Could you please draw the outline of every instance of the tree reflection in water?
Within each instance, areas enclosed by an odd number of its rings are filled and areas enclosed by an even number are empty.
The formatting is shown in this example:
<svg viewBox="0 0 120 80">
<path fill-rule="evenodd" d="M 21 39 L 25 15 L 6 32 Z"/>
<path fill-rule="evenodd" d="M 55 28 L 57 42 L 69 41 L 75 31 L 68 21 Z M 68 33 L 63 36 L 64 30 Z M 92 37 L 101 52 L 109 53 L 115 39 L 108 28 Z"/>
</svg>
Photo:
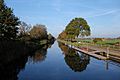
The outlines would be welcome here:
<svg viewBox="0 0 120 80">
<path fill-rule="evenodd" d="M 31 56 L 29 58 L 28 62 L 31 63 L 31 62 L 35 63 L 44 61 L 46 59 L 47 51 L 48 48 L 52 48 L 51 47 L 52 44 L 48 44 L 43 46 L 38 50 L 36 50 L 34 54 Z"/>
<path fill-rule="evenodd" d="M 0 80 L 18 80 L 18 77 L 17 76 L 21 69 L 22 70 L 23 70 L 27 61 L 27 56 L 22 56 L 18 59 L 12 60 L 14 61 L 7 62 L 0 64 Z"/>
<path fill-rule="evenodd" d="M 47 50 L 50 46 L 51 47 L 52 44 L 42 46 L 39 50 L 34 49 L 29 47 L 25 47 L 27 46 L 23 44 L 25 43 L 16 42 L 12 41 L 7 42 L 8 41 L 4 42 L 0 42 L 0 80 L 18 80 L 18 76 L 17 76 L 21 70 L 24 70 L 25 66 L 25 65 L 28 61 L 28 57 L 32 57 L 33 61 L 36 62 L 45 60 L 47 52 Z"/>
<path fill-rule="evenodd" d="M 64 58 L 66 63 L 73 71 L 78 72 L 84 71 L 87 67 L 88 63 L 89 65 L 90 57 L 87 55 L 79 52 L 74 49 L 68 47 L 62 43 L 59 43 L 59 46 L 63 52 L 65 56 Z"/>
</svg>

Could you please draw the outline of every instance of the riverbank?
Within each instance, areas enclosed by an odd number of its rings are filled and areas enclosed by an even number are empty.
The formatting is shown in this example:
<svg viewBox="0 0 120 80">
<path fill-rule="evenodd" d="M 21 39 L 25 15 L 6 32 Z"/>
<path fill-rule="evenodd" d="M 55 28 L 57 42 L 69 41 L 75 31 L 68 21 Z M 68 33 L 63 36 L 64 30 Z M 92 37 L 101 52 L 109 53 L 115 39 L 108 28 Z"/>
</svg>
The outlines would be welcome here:
<svg viewBox="0 0 120 80">
<path fill-rule="evenodd" d="M 46 40 L 43 40 L 46 42 L 42 43 L 44 42 L 38 43 L 37 43 L 30 41 L 26 41 L 12 40 L 6 41 L 8 40 L 3 40 L 5 41 L 0 41 L 0 62 L 2 62 L 0 65 L 1 66 L 5 64 L 20 58 L 22 56 L 33 55 L 35 51 L 39 49 L 45 45 L 48 45 L 49 47 L 49 43 L 51 46 L 54 42 L 54 40 L 48 40 L 50 41 Z"/>
<path fill-rule="evenodd" d="M 68 45 L 74 46 L 78 48 L 82 48 L 80 47 L 85 48 L 86 48 L 99 51 L 102 52 L 104 52 L 108 54 L 110 58 L 111 59 L 117 61 L 119 61 L 120 63 L 120 50 L 117 50 L 111 49 L 108 47 L 97 46 L 85 43 L 80 43 L 67 41 L 62 40 L 58 39 L 57 41 L 61 42 Z"/>
</svg>

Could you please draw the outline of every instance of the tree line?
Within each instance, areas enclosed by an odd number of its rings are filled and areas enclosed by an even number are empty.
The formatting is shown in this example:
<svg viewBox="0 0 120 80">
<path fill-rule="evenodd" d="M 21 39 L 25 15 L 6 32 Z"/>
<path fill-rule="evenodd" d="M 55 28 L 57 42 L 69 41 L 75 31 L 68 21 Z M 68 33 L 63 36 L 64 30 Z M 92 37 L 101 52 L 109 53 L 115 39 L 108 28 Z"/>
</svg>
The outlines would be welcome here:
<svg viewBox="0 0 120 80">
<path fill-rule="evenodd" d="M 48 34 L 47 29 L 45 25 L 37 24 L 32 26 L 27 24 L 27 23 L 24 22 L 19 20 L 19 18 L 14 15 L 13 10 L 14 9 L 10 8 L 7 6 L 6 5 L 4 1 L 5 0 L 0 0 L 0 40 L 36 40 L 47 39 L 52 38 L 54 37 L 50 34 Z"/>
</svg>

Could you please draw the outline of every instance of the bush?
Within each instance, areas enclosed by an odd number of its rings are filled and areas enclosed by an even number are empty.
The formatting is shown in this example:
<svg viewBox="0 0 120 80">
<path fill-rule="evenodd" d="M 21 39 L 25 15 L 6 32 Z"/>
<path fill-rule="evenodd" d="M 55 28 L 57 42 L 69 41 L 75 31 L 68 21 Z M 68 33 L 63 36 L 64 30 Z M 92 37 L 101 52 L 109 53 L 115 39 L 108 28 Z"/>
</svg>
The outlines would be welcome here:
<svg viewBox="0 0 120 80">
<path fill-rule="evenodd" d="M 92 41 L 95 43 L 97 43 L 99 41 L 103 41 L 103 39 L 101 38 L 96 38 Z"/>
<path fill-rule="evenodd" d="M 31 29 L 30 34 L 31 38 L 38 40 L 43 39 L 47 39 L 47 31 L 45 26 L 44 25 L 40 25 L 38 24 L 36 25 Z"/>
</svg>

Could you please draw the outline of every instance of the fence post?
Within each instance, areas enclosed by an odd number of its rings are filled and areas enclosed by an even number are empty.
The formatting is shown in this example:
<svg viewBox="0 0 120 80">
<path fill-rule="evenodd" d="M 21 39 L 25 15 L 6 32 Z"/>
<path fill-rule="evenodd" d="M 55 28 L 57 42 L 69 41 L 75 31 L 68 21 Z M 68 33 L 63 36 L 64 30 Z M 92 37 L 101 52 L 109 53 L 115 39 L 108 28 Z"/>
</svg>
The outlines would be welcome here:
<svg viewBox="0 0 120 80">
<path fill-rule="evenodd" d="M 89 52 L 88 45 L 87 43 L 87 52 Z"/>
<path fill-rule="evenodd" d="M 109 69 L 109 65 L 108 60 L 105 61 L 106 64 L 105 65 L 107 71 Z"/>
<path fill-rule="evenodd" d="M 109 58 L 109 47 L 107 47 L 107 58 Z"/>
</svg>

